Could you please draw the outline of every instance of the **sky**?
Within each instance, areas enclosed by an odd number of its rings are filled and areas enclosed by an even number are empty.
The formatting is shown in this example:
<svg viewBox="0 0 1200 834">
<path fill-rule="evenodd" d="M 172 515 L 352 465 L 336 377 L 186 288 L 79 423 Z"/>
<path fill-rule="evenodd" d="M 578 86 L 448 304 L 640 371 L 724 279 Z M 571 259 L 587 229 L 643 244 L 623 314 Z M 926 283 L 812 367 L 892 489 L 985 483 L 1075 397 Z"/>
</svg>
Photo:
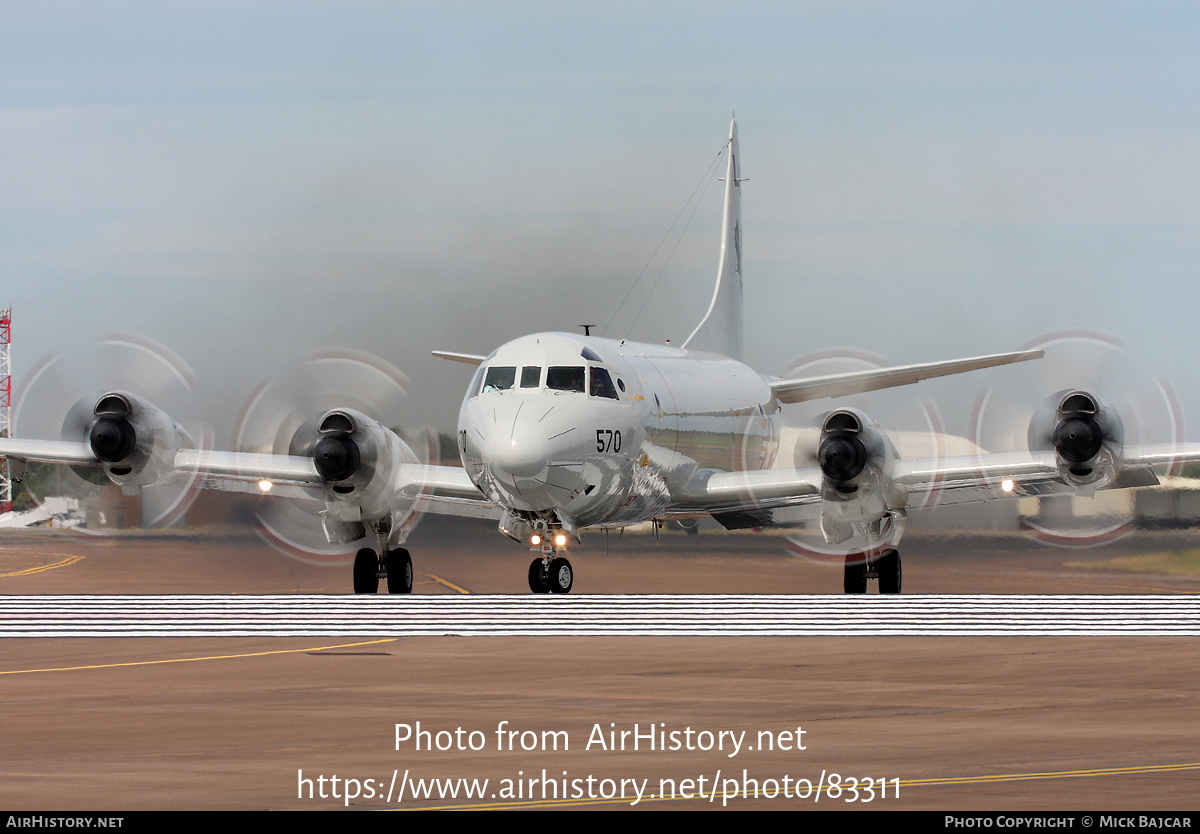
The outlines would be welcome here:
<svg viewBox="0 0 1200 834">
<path fill-rule="evenodd" d="M 239 408 L 264 380 L 295 385 L 305 356 L 335 348 L 378 354 L 408 375 L 409 397 L 394 421 L 451 432 L 471 368 L 430 357 L 433 349 L 481 354 L 525 333 L 611 322 L 606 335 L 657 342 L 684 339 L 707 309 L 717 264 L 721 185 L 704 179 L 736 112 L 742 153 L 746 360 L 763 373 L 781 373 L 792 358 L 831 348 L 855 349 L 904 364 L 1011 350 L 1053 331 L 1099 330 L 1126 343 L 1126 365 L 1171 380 L 1200 440 L 1200 336 L 1192 324 L 1200 299 L 1200 9 L 1191 3 L 1015 2 L 631 3 L 240 2 L 0 3 L 0 303 L 13 305 L 13 375 L 18 394 L 41 357 L 56 351 L 67 366 L 91 367 L 94 341 L 111 332 L 135 334 L 168 346 L 195 370 L 193 411 L 227 439 Z M 986 378 L 928 383 L 952 426 Z M 1082 385 L 1106 374 L 1078 360 Z M 693 189 L 703 195 L 682 236 Z M 680 211 L 676 233 L 651 260 Z"/>
</svg>

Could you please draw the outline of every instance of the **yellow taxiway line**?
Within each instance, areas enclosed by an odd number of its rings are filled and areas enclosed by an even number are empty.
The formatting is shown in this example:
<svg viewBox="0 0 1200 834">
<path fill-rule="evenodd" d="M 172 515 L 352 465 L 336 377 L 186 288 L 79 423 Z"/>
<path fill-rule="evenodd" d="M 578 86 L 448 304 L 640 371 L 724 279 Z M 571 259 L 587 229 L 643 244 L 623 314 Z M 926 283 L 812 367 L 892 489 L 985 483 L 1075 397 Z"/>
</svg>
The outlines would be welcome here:
<svg viewBox="0 0 1200 834">
<path fill-rule="evenodd" d="M 30 575 L 70 565 L 80 561 L 85 557 L 77 555 L 69 555 L 57 562 L 42 566 L 7 572 L 0 573 L 0 577 L 10 577 Z M 64 555 L 62 554 L 46 554 L 49 555 Z"/>
<path fill-rule="evenodd" d="M 57 672 L 178 663 L 244 658 L 295 653 L 304 653 L 363 646 L 396 641 L 396 637 L 375 640 L 327 646 L 282 650 L 278 650 L 226 655 L 127 662 L 66 667 L 31 669 L 0 671 L 0 675 L 10 675 L 43 672 Z"/>
<path fill-rule="evenodd" d="M 451 589 L 460 594 L 469 595 L 469 591 L 457 585 L 437 576 L 430 574 L 422 574 L 433 581 Z"/>
</svg>

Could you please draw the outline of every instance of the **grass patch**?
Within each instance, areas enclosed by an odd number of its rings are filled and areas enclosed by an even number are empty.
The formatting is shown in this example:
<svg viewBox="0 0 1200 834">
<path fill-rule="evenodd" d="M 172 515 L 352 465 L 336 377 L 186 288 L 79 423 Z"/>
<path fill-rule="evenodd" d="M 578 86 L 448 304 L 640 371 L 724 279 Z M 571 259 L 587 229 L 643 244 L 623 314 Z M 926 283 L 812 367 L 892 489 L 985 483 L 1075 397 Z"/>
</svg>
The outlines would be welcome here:
<svg viewBox="0 0 1200 834">
<path fill-rule="evenodd" d="M 1067 563 L 1066 567 L 1090 570 L 1105 570 L 1140 573 L 1149 573 L 1182 576 L 1200 576 L 1200 549 L 1164 552 L 1132 556 L 1123 556 L 1104 561 L 1074 562 Z"/>
</svg>

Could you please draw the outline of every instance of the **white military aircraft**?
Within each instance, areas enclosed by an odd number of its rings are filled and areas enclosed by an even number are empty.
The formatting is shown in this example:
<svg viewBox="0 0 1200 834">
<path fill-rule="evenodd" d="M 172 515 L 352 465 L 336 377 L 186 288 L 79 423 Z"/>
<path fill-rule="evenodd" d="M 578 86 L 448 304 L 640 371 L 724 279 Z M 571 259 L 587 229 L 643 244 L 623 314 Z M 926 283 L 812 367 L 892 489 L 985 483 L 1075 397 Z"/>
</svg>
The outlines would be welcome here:
<svg viewBox="0 0 1200 834">
<path fill-rule="evenodd" d="M 1125 445 L 1119 416 L 1085 390 L 1063 390 L 1030 425 L 1030 451 L 904 460 L 881 428 L 859 409 L 834 406 L 821 420 L 813 467 L 773 468 L 783 405 L 907 385 L 926 379 L 1041 358 L 1039 350 L 796 379 L 764 376 L 742 363 L 742 290 L 739 151 L 735 122 L 728 140 L 720 262 L 716 286 L 707 314 L 680 348 L 558 332 L 533 334 L 505 344 L 486 356 L 439 351 L 434 355 L 478 366 L 460 409 L 457 438 L 463 467 L 425 465 L 397 434 L 357 410 L 339 407 L 320 415 L 314 439 L 287 455 L 201 450 L 170 417 L 134 394 L 117 390 L 100 397 L 74 437 L 59 441 L 0 439 L 0 455 L 18 459 L 97 466 L 129 495 L 149 486 L 183 480 L 208 487 L 254 490 L 271 485 L 317 491 L 323 498 L 322 524 L 329 543 L 372 542 L 359 550 L 352 570 L 355 593 L 375 593 L 383 577 L 391 594 L 412 591 L 412 561 L 403 544 L 419 512 L 498 516 L 500 531 L 538 551 L 528 570 L 531 591 L 565 593 L 573 587 L 573 569 L 562 553 L 580 530 L 712 516 L 729 529 L 816 520 L 827 543 L 866 540 L 867 546 L 845 561 L 845 591 L 862 594 L 873 577 L 883 593 L 901 590 L 900 541 L 910 500 L 935 488 L 962 501 L 1157 484 L 1152 467 L 1200 459 L 1200 444 Z"/>
</svg>

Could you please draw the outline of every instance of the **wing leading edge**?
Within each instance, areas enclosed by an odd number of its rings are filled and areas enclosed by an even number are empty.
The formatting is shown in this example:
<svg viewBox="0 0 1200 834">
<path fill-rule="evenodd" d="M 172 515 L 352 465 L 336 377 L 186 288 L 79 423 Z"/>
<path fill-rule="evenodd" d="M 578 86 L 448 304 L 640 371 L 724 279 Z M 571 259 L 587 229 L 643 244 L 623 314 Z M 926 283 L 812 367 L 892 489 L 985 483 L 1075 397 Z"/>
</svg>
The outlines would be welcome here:
<svg viewBox="0 0 1200 834">
<path fill-rule="evenodd" d="M 171 461 L 147 486 L 184 482 L 210 489 L 261 494 L 263 482 L 269 482 L 271 494 L 288 496 L 311 495 L 307 490 L 324 488 L 327 484 L 319 473 L 312 457 L 208 450 L 185 448 L 175 452 Z M 444 514 L 490 517 L 495 510 L 474 485 L 461 467 L 413 463 L 398 465 L 391 479 L 395 493 L 415 492 L 421 495 L 422 510 Z M 0 438 L 0 456 L 18 460 L 102 467 L 104 463 L 85 442 L 27 440 Z"/>
<path fill-rule="evenodd" d="M 990 355 L 956 360 L 895 367 L 801 379 L 781 379 L 769 381 L 770 389 L 781 403 L 796 403 L 825 398 L 853 395 L 876 390 L 913 384 L 926 379 L 958 374 L 976 370 L 1038 359 L 1044 356 L 1044 350 L 1034 350 Z"/>
<path fill-rule="evenodd" d="M 883 477 L 884 491 L 902 496 L 902 501 L 891 509 L 907 509 L 914 497 L 920 498 L 936 490 L 939 504 L 971 503 L 999 498 L 1075 494 L 1080 490 L 1063 479 L 1055 451 L 1040 452 L 991 453 L 894 461 Z M 702 471 L 691 480 L 685 498 L 672 507 L 671 516 L 682 517 L 709 514 L 731 528 L 787 523 L 819 517 L 821 511 L 823 476 L 819 467 L 742 472 Z M 1126 446 L 1119 475 L 1102 489 L 1119 489 L 1150 486 L 1160 483 L 1155 469 L 1200 461 L 1200 443 Z"/>
</svg>

